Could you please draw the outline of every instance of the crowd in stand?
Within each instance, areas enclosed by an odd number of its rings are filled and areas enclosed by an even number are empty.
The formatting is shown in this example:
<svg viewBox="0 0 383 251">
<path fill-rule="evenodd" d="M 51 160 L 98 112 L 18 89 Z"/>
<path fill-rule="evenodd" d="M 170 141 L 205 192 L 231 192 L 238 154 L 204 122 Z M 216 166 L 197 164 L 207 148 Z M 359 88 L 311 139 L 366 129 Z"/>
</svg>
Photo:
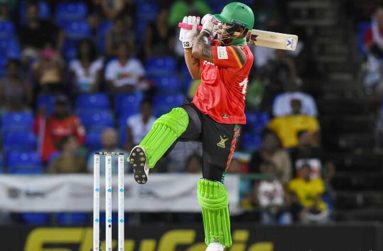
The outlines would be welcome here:
<svg viewBox="0 0 383 251">
<path fill-rule="evenodd" d="M 178 41 L 177 24 L 184 15 L 200 15 L 219 11 L 226 2 L 213 0 L 141 1 L 123 0 L 61 1 L 21 1 L 17 4 L 7 1 L 0 1 L 0 104 L 2 120 L 2 155 L 1 172 L 10 174 L 69 173 L 81 173 L 92 172 L 92 152 L 97 151 L 107 151 L 128 152 L 148 132 L 156 117 L 191 98 L 199 82 L 191 80 L 184 63 L 182 47 Z M 260 208 L 263 223 L 328 222 L 331 209 L 331 191 L 330 182 L 334 169 L 333 163 L 325 158 L 321 149 L 319 115 L 314 99 L 311 95 L 302 91 L 304 85 L 296 64 L 303 46 L 299 44 L 297 52 L 293 54 L 259 47 L 251 49 L 257 57 L 248 87 L 247 104 L 247 125 L 243 127 L 238 151 L 249 153 L 250 161 L 235 159 L 229 172 L 245 174 L 265 174 L 265 179 L 243 181 L 242 205 L 247 209 Z M 197 173 L 201 172 L 201 153 L 198 143 L 186 143 L 179 142 L 170 154 L 160 162 L 155 170 L 162 172 L 174 172 Z M 287 26 L 281 13 L 276 12 L 278 1 L 245 1 L 257 11 L 256 26 L 281 31 Z"/>
</svg>

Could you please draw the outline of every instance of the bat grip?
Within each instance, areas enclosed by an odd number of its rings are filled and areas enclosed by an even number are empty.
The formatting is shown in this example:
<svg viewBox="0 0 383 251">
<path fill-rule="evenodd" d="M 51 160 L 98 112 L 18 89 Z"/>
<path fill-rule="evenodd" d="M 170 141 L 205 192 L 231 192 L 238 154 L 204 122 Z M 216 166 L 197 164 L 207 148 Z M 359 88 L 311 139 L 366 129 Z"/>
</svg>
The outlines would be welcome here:
<svg viewBox="0 0 383 251">
<path fill-rule="evenodd" d="M 192 28 L 192 25 L 185 23 L 180 22 L 178 25 L 179 28 L 183 28 L 189 30 L 193 29 Z M 199 24 L 197 29 L 199 30 L 202 30 L 202 26 L 200 25 Z"/>
</svg>

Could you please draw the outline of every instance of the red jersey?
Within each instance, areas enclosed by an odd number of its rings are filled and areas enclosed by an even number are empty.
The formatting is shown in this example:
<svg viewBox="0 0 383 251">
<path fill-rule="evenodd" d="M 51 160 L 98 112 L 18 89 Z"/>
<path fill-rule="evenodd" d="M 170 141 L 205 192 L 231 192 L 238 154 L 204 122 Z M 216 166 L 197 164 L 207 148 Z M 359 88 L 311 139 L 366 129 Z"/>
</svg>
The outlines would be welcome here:
<svg viewBox="0 0 383 251">
<path fill-rule="evenodd" d="M 34 124 L 34 133 L 39 134 L 41 129 L 43 129 L 43 135 L 39 135 L 39 137 L 43 137 L 42 154 L 41 152 L 43 161 L 48 161 L 51 154 L 57 151 L 57 144 L 65 137 L 72 135 L 76 137 L 80 144 L 83 144 L 85 140 L 85 131 L 78 117 L 74 115 L 71 115 L 66 118 L 62 119 L 58 119 L 53 116 L 48 117 L 45 121 L 45 118 L 39 116 L 35 119 Z"/>
<path fill-rule="evenodd" d="M 217 122 L 225 124 L 246 124 L 245 109 L 245 99 L 249 73 L 254 61 L 253 55 L 247 45 L 242 46 L 212 46 L 213 63 L 204 60 L 200 60 L 201 74 L 201 83 L 197 90 L 192 102 L 201 112 L 207 115 Z M 239 53 L 242 54 L 241 58 Z"/>
</svg>

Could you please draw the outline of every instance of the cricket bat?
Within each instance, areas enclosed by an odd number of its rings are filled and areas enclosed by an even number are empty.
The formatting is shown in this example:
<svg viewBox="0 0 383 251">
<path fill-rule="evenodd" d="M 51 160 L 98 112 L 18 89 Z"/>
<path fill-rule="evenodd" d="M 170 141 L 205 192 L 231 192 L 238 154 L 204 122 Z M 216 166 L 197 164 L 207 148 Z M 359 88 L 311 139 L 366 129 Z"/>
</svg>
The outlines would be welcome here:
<svg viewBox="0 0 383 251">
<path fill-rule="evenodd" d="M 261 30 L 253 29 L 249 31 L 246 37 L 249 44 L 270 48 L 288 50 L 295 51 L 298 41 L 298 36 L 293 34 L 287 34 Z M 191 25 L 184 23 L 178 23 L 178 27 L 182 28 L 191 29 Z M 198 29 L 200 30 L 203 26 L 199 26 Z"/>
</svg>

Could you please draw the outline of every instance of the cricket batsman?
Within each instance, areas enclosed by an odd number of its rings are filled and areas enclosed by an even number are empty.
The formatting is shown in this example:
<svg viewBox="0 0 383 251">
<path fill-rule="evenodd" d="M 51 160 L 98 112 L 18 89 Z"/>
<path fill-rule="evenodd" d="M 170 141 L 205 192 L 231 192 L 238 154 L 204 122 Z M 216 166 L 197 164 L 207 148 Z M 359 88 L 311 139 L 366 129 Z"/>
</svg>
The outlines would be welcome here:
<svg viewBox="0 0 383 251">
<path fill-rule="evenodd" d="M 232 245 L 229 210 L 228 205 L 228 194 L 223 184 L 225 172 L 230 164 L 240 130 L 239 125 L 246 123 L 245 110 L 245 99 L 248 77 L 254 58 L 246 42 L 246 34 L 254 26 L 254 14 L 250 7 L 242 3 L 233 2 L 226 5 L 220 14 L 207 14 L 201 19 L 202 30 L 198 33 L 199 17 L 191 16 L 184 17 L 182 22 L 187 24 L 189 28 L 180 28 L 179 40 L 183 43 L 185 62 L 193 79 L 202 79 L 192 102 L 173 109 L 156 120 L 151 130 L 140 143 L 132 149 L 128 160 L 134 170 L 134 177 L 137 183 L 142 184 L 147 182 L 149 170 L 155 166 L 157 162 L 172 146 L 177 141 L 202 141 L 203 153 L 203 164 L 202 177 L 199 181 L 197 187 L 198 201 L 202 211 L 205 236 L 205 241 L 208 246 L 206 251 L 221 251 Z"/>
</svg>

